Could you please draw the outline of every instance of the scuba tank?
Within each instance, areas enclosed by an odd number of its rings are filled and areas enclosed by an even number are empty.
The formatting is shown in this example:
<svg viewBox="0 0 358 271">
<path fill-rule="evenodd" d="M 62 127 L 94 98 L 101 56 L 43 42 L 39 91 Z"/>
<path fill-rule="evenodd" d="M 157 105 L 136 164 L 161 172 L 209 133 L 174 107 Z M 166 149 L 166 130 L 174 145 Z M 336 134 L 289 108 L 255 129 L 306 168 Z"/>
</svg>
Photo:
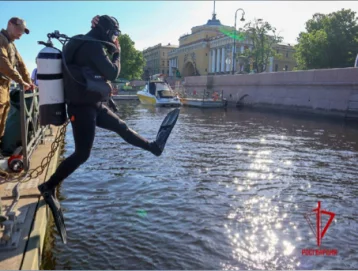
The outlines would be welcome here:
<svg viewBox="0 0 358 271">
<path fill-rule="evenodd" d="M 57 126 L 64 124 L 67 119 L 64 97 L 64 89 L 62 67 L 62 56 L 61 51 L 53 47 L 50 40 L 48 43 L 38 42 L 47 46 L 40 51 L 37 57 L 37 77 L 39 93 L 40 120 L 40 124 L 44 126 L 51 124 Z"/>
<path fill-rule="evenodd" d="M 115 47 L 114 44 L 104 41 L 80 37 L 79 36 L 70 38 L 64 34 L 60 34 L 57 30 L 52 33 L 47 34 L 48 40 L 47 42 L 40 41 L 37 43 L 46 46 L 38 53 L 37 60 L 37 77 L 39 93 L 40 117 L 40 125 L 50 125 L 61 126 L 67 121 L 66 106 L 66 97 L 63 67 L 65 68 L 68 75 L 75 81 L 82 84 L 75 79 L 74 79 L 66 64 L 63 51 L 60 50 L 54 47 L 51 38 L 54 38 L 60 41 L 63 46 L 70 40 L 97 42 Z M 112 99 L 109 97 L 110 101 L 110 108 L 115 111 L 117 109 Z"/>
</svg>

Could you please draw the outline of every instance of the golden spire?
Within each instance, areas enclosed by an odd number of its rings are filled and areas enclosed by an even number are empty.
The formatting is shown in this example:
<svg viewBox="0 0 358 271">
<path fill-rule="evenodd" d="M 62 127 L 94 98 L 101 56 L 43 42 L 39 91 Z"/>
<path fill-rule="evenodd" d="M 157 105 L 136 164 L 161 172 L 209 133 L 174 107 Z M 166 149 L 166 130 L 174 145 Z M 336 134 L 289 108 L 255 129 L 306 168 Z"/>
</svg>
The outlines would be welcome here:
<svg viewBox="0 0 358 271">
<path fill-rule="evenodd" d="M 214 8 L 213 13 L 212 20 L 216 20 L 215 6 L 215 0 L 214 1 Z"/>
</svg>

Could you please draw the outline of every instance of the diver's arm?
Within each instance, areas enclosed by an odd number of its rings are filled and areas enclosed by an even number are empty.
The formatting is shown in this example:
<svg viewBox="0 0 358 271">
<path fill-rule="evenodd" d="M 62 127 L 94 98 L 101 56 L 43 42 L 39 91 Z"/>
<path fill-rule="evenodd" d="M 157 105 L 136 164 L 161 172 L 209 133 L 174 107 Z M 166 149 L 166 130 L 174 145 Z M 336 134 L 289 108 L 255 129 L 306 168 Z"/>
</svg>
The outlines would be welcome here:
<svg viewBox="0 0 358 271">
<path fill-rule="evenodd" d="M 121 69 L 120 56 L 120 52 L 115 52 L 112 57 L 112 63 L 116 63 L 116 64 L 118 67 L 118 73 L 117 77 L 118 77 Z"/>
<path fill-rule="evenodd" d="M 91 43 L 97 48 L 92 48 L 95 50 L 91 50 L 90 56 L 93 63 L 97 68 L 100 73 L 108 80 L 112 81 L 119 77 L 120 69 L 120 59 L 119 52 L 116 52 L 113 54 L 112 61 L 110 60 L 101 44 L 97 43 Z M 94 52 L 99 52 L 97 53 L 92 53 Z"/>
</svg>

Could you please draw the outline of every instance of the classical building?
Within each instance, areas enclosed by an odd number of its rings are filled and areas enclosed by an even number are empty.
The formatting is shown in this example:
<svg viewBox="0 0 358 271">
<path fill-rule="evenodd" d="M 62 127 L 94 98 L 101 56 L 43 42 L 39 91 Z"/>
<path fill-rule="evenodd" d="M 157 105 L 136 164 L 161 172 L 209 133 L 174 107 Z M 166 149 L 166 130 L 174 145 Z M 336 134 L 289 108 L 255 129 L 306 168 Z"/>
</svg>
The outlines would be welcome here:
<svg viewBox="0 0 358 271">
<path fill-rule="evenodd" d="M 154 46 L 145 49 L 143 52 L 144 59 L 146 60 L 146 65 L 144 68 L 144 77 L 149 77 L 147 76 L 160 73 L 168 75 L 169 73 L 169 63 L 168 52 L 179 46 L 175 45 L 170 45 L 170 44 L 163 46 L 161 43 Z M 142 78 L 145 79 L 147 78 Z"/>
<path fill-rule="evenodd" d="M 224 33 L 234 33 L 234 27 L 222 25 L 220 20 L 216 19 L 215 9 L 212 18 L 204 25 L 193 27 L 190 34 L 183 35 L 179 39 L 179 47 L 172 50 L 168 53 L 169 61 L 169 76 L 174 76 L 180 74 L 182 77 L 189 76 L 215 74 L 222 74 L 229 73 L 233 70 L 236 72 L 242 71 L 244 67 L 242 59 L 233 61 L 234 43 L 233 38 Z M 277 44 L 274 48 L 282 55 L 280 59 L 271 58 L 269 65 L 266 70 L 267 72 L 280 71 L 284 70 L 291 71 L 296 65 L 293 55 L 294 51 L 292 46 L 283 44 Z M 252 45 L 249 40 L 245 39 L 241 41 L 235 41 L 235 53 L 243 52 L 246 49 L 251 49 Z"/>
<path fill-rule="evenodd" d="M 216 17 L 214 3 L 214 11 L 211 19 L 208 20 L 206 24 L 193 27 L 190 34 L 185 34 L 179 38 L 179 46 L 169 44 L 165 46 L 161 44 L 145 49 L 143 54 L 147 64 L 144 69 L 143 79 L 146 79 L 150 75 L 161 73 L 171 77 L 184 76 L 195 76 L 213 74 L 222 74 L 234 72 L 236 73 L 244 70 L 244 64 L 247 59 L 240 57 L 233 62 L 234 52 L 239 53 L 243 53 L 245 49 L 251 49 L 252 45 L 251 41 L 244 38 L 235 41 L 235 49 L 234 46 L 234 40 L 231 36 L 235 31 L 235 27 L 222 25 L 220 21 Z M 293 46 L 287 44 L 278 44 L 273 47 L 282 56 L 276 59 L 271 57 L 266 72 L 285 71 L 291 71 L 297 65 L 293 56 L 294 52 Z"/>
<path fill-rule="evenodd" d="M 224 27 L 229 30 L 233 31 L 234 27 L 224 26 L 216 19 L 216 15 L 214 12 L 212 19 L 208 21 L 205 25 L 193 27 L 190 31 L 193 33 L 184 35 L 179 38 L 179 47 L 169 52 L 169 76 L 175 75 L 178 70 L 182 77 L 196 75 L 205 75 L 213 71 L 230 70 L 230 66 L 225 64 L 226 57 L 231 51 L 233 47 L 229 48 L 228 44 L 224 44 L 227 42 L 232 42 L 231 38 L 225 36 L 219 31 Z M 222 40 L 217 38 L 222 35 Z"/>
<path fill-rule="evenodd" d="M 279 54 L 281 54 L 281 58 L 277 59 L 272 58 L 274 59 L 271 60 L 271 64 L 269 67 L 269 72 L 286 71 L 292 71 L 295 66 L 297 65 L 296 61 L 294 57 L 294 52 L 295 52 L 293 48 L 290 44 L 286 44 L 282 43 L 275 46 L 276 52 Z"/>
</svg>

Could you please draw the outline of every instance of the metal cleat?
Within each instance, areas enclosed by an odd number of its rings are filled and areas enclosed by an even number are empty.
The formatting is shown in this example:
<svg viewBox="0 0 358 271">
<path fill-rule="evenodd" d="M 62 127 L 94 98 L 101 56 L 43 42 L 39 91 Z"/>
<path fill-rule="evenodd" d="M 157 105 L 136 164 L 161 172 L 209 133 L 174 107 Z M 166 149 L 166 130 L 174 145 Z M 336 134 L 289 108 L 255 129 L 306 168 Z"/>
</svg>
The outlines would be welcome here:
<svg viewBox="0 0 358 271">
<path fill-rule="evenodd" d="M 15 214 L 15 212 L 9 212 L 8 216 L 8 220 L 7 220 L 1 223 L 4 227 L 2 231 L 2 235 L 0 241 L 0 251 L 6 251 L 12 249 L 16 249 L 18 246 L 21 234 L 21 230 L 17 228 L 17 218 Z"/>
</svg>

